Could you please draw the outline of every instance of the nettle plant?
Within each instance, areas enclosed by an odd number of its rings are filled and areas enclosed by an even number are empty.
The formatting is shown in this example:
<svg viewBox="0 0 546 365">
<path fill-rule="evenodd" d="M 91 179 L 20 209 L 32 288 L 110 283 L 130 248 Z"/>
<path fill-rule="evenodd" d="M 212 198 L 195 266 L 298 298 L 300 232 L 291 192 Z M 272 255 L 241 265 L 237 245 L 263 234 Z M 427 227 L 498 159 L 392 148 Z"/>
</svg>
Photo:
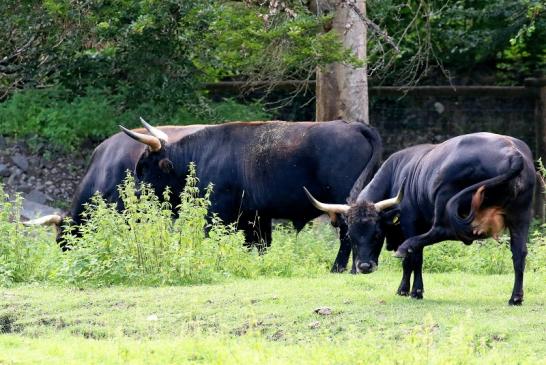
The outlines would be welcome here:
<svg viewBox="0 0 546 365">
<path fill-rule="evenodd" d="M 0 182 L 0 287 L 7 286 L 17 283 L 23 282 L 40 281 L 48 279 L 50 274 L 59 263 L 60 256 L 58 247 L 48 244 L 51 236 L 43 229 L 30 231 L 23 226 L 20 218 L 23 200 L 20 194 L 10 198 Z"/>
<path fill-rule="evenodd" d="M 124 208 L 120 213 L 114 204 L 108 204 L 97 194 L 86 210 L 86 224 L 81 227 L 79 237 L 68 230 L 65 239 L 72 248 L 66 255 L 66 262 L 59 275 L 67 281 L 104 285 L 119 283 L 144 284 L 173 284 L 210 282 L 229 275 L 245 276 L 244 261 L 251 259 L 244 247 L 244 238 L 234 225 L 224 225 L 218 217 L 208 214 L 212 186 L 208 187 L 202 196 L 199 191 L 194 165 L 190 165 L 190 172 L 186 180 L 186 184 L 181 196 L 181 203 L 174 211 L 168 202 L 170 193 L 168 189 L 160 200 L 149 185 L 143 184 L 137 188 L 133 177 L 128 175 L 119 189 Z"/>
</svg>

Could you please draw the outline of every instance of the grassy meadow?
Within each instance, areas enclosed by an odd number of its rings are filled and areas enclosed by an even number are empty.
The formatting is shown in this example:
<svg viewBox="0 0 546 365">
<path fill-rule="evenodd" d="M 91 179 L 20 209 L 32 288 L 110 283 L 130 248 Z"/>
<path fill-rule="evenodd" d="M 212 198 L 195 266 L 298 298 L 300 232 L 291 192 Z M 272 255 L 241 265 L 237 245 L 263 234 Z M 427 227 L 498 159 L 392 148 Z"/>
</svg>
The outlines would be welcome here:
<svg viewBox="0 0 546 365">
<path fill-rule="evenodd" d="M 357 364 L 427 364 L 505 363 L 538 364 L 546 362 L 546 294 L 544 287 L 546 276 L 542 273 L 529 273 L 526 279 L 526 301 L 522 307 L 506 306 L 512 283 L 512 275 L 479 275 L 460 273 L 426 274 L 426 299 L 419 301 L 394 295 L 400 276 L 398 272 L 380 271 L 371 275 L 325 274 L 310 278 L 269 278 L 233 280 L 225 283 L 193 286 L 80 288 L 52 286 L 39 284 L 23 285 L 0 290 L 0 328 L 6 333 L 0 336 L 0 364 L 100 363 L 104 364 L 195 363 L 233 364 L 246 363 Z M 330 307 L 331 315 L 318 315 L 314 309 Z"/>
</svg>

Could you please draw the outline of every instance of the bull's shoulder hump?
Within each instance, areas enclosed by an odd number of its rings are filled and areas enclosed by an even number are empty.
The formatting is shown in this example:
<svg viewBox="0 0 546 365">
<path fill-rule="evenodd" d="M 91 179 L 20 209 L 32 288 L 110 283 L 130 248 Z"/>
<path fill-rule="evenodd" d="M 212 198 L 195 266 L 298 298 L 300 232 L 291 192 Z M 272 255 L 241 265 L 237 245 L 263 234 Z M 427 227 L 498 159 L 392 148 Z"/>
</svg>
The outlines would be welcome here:
<svg viewBox="0 0 546 365">
<path fill-rule="evenodd" d="M 216 125 L 188 125 L 186 126 L 163 126 L 159 128 L 166 133 L 169 137 L 169 141 L 172 143 L 180 140 L 188 136 L 196 133 L 205 129 L 214 127 Z"/>
</svg>

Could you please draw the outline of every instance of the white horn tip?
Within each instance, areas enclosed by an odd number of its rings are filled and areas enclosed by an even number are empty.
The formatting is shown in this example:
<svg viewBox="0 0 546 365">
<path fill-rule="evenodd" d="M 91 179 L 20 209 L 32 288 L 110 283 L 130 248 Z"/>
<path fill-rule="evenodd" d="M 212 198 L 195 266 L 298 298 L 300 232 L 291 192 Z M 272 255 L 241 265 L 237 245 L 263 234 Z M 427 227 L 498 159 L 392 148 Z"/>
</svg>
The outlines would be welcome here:
<svg viewBox="0 0 546 365">
<path fill-rule="evenodd" d="M 56 214 L 51 214 L 53 215 L 48 215 L 38 218 L 24 222 L 21 223 L 26 226 L 45 225 L 60 225 L 62 222 L 62 218 L 60 215 Z"/>
</svg>

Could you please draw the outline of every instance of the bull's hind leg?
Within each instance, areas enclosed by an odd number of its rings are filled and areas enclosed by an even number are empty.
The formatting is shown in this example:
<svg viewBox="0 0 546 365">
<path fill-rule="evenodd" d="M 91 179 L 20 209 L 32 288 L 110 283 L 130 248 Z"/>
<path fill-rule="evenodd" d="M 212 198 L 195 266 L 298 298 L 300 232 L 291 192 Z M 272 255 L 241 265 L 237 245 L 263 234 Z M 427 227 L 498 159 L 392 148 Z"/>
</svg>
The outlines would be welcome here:
<svg viewBox="0 0 546 365">
<path fill-rule="evenodd" d="M 513 290 L 511 297 L 509 301 L 509 305 L 521 305 L 523 301 L 523 281 L 526 257 L 527 255 L 527 243 L 529 228 L 529 220 L 527 220 L 513 225 L 510 228 L 511 242 L 510 240 L 515 278 Z"/>
<path fill-rule="evenodd" d="M 413 283 L 411 294 L 411 297 L 417 299 L 423 299 L 424 287 L 423 279 L 422 275 L 423 257 L 423 249 L 417 249 L 411 254 L 409 256 L 412 261 L 414 274 Z"/>
</svg>

